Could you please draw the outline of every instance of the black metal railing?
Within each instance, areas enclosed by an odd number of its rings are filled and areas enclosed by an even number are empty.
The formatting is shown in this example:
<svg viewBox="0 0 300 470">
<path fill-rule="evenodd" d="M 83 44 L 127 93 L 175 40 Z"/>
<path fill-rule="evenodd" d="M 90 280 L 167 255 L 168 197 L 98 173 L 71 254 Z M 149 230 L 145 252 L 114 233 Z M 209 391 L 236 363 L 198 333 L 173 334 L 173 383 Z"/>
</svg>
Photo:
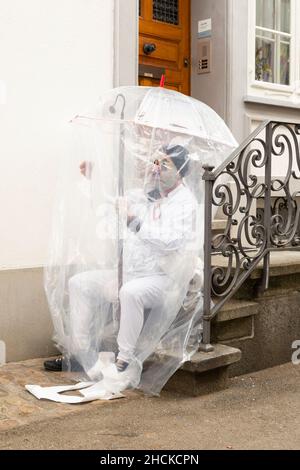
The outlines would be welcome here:
<svg viewBox="0 0 300 470">
<path fill-rule="evenodd" d="M 204 277 L 204 304 L 202 350 L 209 351 L 213 349 L 211 345 L 211 322 L 226 302 L 232 297 L 262 261 L 263 265 L 261 283 L 261 290 L 268 289 L 270 265 L 270 254 L 271 250 L 300 249 L 300 229 L 299 225 L 300 203 L 300 123 L 265 121 L 235 150 L 218 169 L 204 165 L 205 197 Z M 212 222 L 215 211 L 225 220 L 226 226 L 222 233 L 212 236 Z"/>
</svg>

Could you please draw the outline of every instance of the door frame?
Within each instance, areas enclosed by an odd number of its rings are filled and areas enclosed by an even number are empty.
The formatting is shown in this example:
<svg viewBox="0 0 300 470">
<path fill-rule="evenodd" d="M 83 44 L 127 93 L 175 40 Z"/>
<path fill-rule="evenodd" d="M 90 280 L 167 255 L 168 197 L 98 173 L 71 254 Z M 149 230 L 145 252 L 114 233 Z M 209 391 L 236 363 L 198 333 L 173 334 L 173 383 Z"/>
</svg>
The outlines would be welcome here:
<svg viewBox="0 0 300 470">
<path fill-rule="evenodd" d="M 113 87 L 134 85 L 138 85 L 138 58 L 139 28 L 138 0 L 114 0 L 114 9 L 113 13 L 114 29 L 113 38 L 114 44 L 113 67 Z"/>
</svg>

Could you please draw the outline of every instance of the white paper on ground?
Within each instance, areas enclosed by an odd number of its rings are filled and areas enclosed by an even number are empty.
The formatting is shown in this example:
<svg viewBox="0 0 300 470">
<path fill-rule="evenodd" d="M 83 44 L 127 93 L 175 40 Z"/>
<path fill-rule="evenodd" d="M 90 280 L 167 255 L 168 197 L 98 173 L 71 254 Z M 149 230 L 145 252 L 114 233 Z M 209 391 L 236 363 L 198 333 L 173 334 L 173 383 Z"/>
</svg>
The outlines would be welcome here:
<svg viewBox="0 0 300 470">
<path fill-rule="evenodd" d="M 45 399 L 61 403 L 75 404 L 92 401 L 100 399 L 104 400 L 108 400 L 125 397 L 124 395 L 118 392 L 114 393 L 107 390 L 104 381 L 101 381 L 96 383 L 90 382 L 80 382 L 74 385 L 53 386 L 49 387 L 42 387 L 38 385 L 25 385 L 25 388 L 38 399 Z M 62 392 L 75 391 L 75 389 L 79 391 L 82 397 L 73 395 L 62 395 Z"/>
<path fill-rule="evenodd" d="M 99 399 L 108 400 L 125 397 L 121 392 L 127 388 L 133 382 L 133 378 L 136 373 L 134 365 L 129 365 L 127 369 L 123 372 L 118 372 L 115 363 L 115 355 L 111 352 L 100 352 L 97 362 L 90 371 L 92 373 L 90 377 L 93 381 L 85 382 L 80 382 L 74 385 L 53 386 L 49 387 L 42 387 L 38 385 L 25 385 L 25 388 L 38 399 L 45 399 L 57 402 L 74 404 L 97 400 Z M 74 395 L 62 395 L 63 392 L 72 391 L 79 390 L 82 397 Z M 102 380 L 94 380 L 93 374 L 95 377 L 102 376 Z"/>
</svg>

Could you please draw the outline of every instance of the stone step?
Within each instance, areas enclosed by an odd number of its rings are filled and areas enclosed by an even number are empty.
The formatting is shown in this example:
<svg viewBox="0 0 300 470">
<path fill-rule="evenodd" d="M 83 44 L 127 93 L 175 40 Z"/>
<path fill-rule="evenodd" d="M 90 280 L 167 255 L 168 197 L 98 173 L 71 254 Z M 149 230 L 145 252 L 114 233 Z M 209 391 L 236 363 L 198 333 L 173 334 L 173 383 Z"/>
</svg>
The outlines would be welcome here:
<svg viewBox="0 0 300 470">
<path fill-rule="evenodd" d="M 216 315 L 215 322 L 217 323 L 221 323 L 254 315 L 257 313 L 258 302 L 254 301 L 241 300 L 237 299 L 230 299 L 222 308 L 220 312 Z"/>
<path fill-rule="evenodd" d="M 281 290 L 282 294 L 289 292 L 292 292 L 299 289 L 300 283 L 300 251 L 292 250 L 278 250 L 270 253 L 270 269 L 269 288 L 265 291 L 260 290 L 260 282 L 263 272 L 263 261 L 260 262 L 246 280 L 234 296 L 234 299 L 251 300 L 258 298 L 272 296 L 276 293 L 277 296 Z M 218 255 L 212 255 L 212 266 L 226 267 L 228 263 L 228 258 Z M 233 262 L 233 269 L 235 266 L 235 262 Z"/>
<path fill-rule="evenodd" d="M 300 251 L 293 250 L 289 251 L 285 250 L 279 250 L 271 252 L 270 257 L 270 277 L 293 275 L 294 274 L 300 274 Z M 263 261 L 261 261 L 251 275 L 251 279 L 256 279 L 261 277 L 263 268 Z"/>
<path fill-rule="evenodd" d="M 212 342 L 219 342 L 235 340 L 244 340 L 253 337 L 254 331 L 254 316 L 259 313 L 259 303 L 254 301 L 241 300 L 235 299 L 230 299 L 217 314 L 212 323 Z"/>
<path fill-rule="evenodd" d="M 241 359 L 241 350 L 221 344 L 214 344 L 214 350 L 210 352 L 198 352 L 192 357 L 190 361 L 185 362 L 181 368 L 175 373 L 165 386 L 164 389 L 178 392 L 193 396 L 197 396 L 225 389 L 229 384 L 229 367 Z"/>
<path fill-rule="evenodd" d="M 299 314 L 300 298 L 300 252 L 281 251 L 276 253 L 271 253 L 271 263 L 269 285 L 268 289 L 264 292 L 259 289 L 262 270 L 262 263 L 256 269 L 250 278 L 246 280 L 234 297 L 225 304 L 212 322 L 212 342 L 218 342 L 240 349 L 242 353 L 242 359 L 230 367 L 230 376 L 239 375 L 279 365 L 291 361 L 293 341 L 300 339 L 300 318 Z"/>
<path fill-rule="evenodd" d="M 214 237 L 223 233 L 224 233 L 225 229 L 226 229 L 227 221 L 226 219 L 217 218 L 212 221 L 212 237 Z"/>
<path fill-rule="evenodd" d="M 277 251 L 272 251 L 270 254 L 270 276 L 279 276 L 291 274 L 300 273 L 300 250 L 279 250 Z M 218 254 L 212 256 L 212 266 L 226 267 L 228 264 L 228 258 Z M 263 268 L 263 259 L 256 267 L 250 275 L 252 279 L 256 279 L 261 277 L 262 272 Z M 237 265 L 235 264 L 235 258 L 233 261 L 233 269 Z"/>
<path fill-rule="evenodd" d="M 293 288 L 290 290 L 273 287 L 258 299 L 256 314 L 248 318 L 248 336 L 242 336 L 238 339 L 238 328 L 242 328 L 241 323 L 243 319 L 238 320 L 236 325 L 230 321 L 225 323 L 219 336 L 223 343 L 241 349 L 242 353 L 242 359 L 238 364 L 234 364 L 230 371 L 230 375 L 239 375 L 279 365 L 291 361 L 294 341 L 298 341 L 300 337 L 300 318 L 299 314 L 300 300 L 300 285 L 298 282 L 298 289 Z M 235 338 L 231 335 L 227 334 L 226 328 L 235 330 Z M 281 280 L 280 277 L 271 278 L 271 282 L 274 280 Z M 243 324 L 244 332 L 247 326 Z"/>
</svg>

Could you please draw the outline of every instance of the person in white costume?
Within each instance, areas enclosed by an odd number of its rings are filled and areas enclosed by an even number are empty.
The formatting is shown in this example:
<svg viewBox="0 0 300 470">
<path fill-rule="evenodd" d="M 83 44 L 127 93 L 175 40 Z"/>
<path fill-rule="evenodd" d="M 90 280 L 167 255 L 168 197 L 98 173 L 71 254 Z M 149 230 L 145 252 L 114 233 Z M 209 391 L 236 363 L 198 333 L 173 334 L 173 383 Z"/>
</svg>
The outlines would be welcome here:
<svg viewBox="0 0 300 470">
<path fill-rule="evenodd" d="M 189 156 L 187 150 L 181 145 L 169 145 L 161 149 L 161 158 L 154 162 L 148 178 L 144 193 L 139 199 L 138 204 L 129 204 L 126 213 L 128 230 L 123 243 L 122 285 L 119 291 L 120 311 L 120 321 L 117 339 L 118 347 L 116 365 L 118 372 L 123 372 L 134 358 L 135 349 L 144 324 L 145 309 L 153 309 L 164 302 L 165 292 L 173 286 L 172 271 L 174 266 L 178 267 L 180 257 L 185 256 L 188 244 L 193 242 L 193 233 L 195 232 L 196 200 L 192 193 L 184 184 L 184 178 L 189 166 Z M 117 277 L 109 270 L 95 270 L 76 274 L 69 281 L 71 337 L 70 349 L 74 351 L 74 358 L 80 350 L 81 363 L 86 352 L 87 361 L 84 367 L 92 381 L 97 378 L 99 373 L 97 361 L 92 364 L 90 351 L 95 348 L 90 330 L 93 326 L 93 318 L 100 304 L 117 302 L 118 292 Z M 45 368 L 49 370 L 61 370 L 62 358 L 44 362 Z M 112 327 L 111 318 L 106 318 L 111 310 L 104 308 L 100 323 L 102 329 Z M 80 167 L 82 175 L 87 176 L 87 165 L 84 161 Z"/>
</svg>

